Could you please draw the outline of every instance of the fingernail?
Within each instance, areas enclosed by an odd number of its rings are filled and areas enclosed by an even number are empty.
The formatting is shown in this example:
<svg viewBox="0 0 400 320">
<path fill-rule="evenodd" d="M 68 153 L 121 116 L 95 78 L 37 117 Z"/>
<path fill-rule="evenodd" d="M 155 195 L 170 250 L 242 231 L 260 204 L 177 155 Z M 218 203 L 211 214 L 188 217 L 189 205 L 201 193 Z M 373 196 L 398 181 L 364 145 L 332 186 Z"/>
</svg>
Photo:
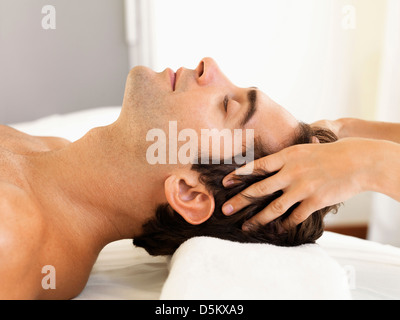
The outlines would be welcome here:
<svg viewBox="0 0 400 320">
<path fill-rule="evenodd" d="M 242 230 L 247 232 L 248 231 L 256 231 L 257 229 L 257 225 L 256 223 L 245 221 L 247 222 L 244 222 L 242 226 Z"/>
<path fill-rule="evenodd" d="M 230 186 L 234 184 L 234 180 L 227 180 L 223 182 L 224 187 L 226 187 Z"/>
<path fill-rule="evenodd" d="M 250 223 L 244 223 L 242 226 L 242 230 L 245 231 L 250 231 L 250 230 L 252 226 Z"/>
<path fill-rule="evenodd" d="M 229 215 L 232 214 L 234 209 L 232 205 L 230 204 L 226 204 L 222 207 L 222 211 L 225 215 Z"/>
</svg>

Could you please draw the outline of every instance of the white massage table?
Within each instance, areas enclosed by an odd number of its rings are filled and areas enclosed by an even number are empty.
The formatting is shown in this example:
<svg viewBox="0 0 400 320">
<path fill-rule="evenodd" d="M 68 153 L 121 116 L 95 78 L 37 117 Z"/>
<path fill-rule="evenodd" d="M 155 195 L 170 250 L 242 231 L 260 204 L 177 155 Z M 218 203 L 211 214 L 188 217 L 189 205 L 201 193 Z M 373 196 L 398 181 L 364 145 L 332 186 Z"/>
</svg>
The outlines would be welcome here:
<svg viewBox="0 0 400 320">
<path fill-rule="evenodd" d="M 130 240 L 121 240 L 107 246 L 101 253 L 93 269 L 91 276 L 85 289 L 77 299 L 159 299 L 169 271 L 168 265 L 170 258 L 149 256 L 142 248 L 134 248 Z M 329 232 L 325 232 L 322 238 L 318 241 L 319 245 L 349 273 L 351 294 L 354 300 L 377 299 L 400 299 L 400 249 L 395 247 L 387 246 L 372 242 Z"/>
<path fill-rule="evenodd" d="M 158 299 L 162 297 L 168 299 L 168 295 L 163 295 L 164 285 L 171 274 L 170 257 L 151 257 L 142 249 L 133 247 L 131 240 L 122 240 L 110 244 L 104 248 L 95 264 L 86 287 L 76 299 Z M 328 232 L 326 232 L 318 242 L 319 246 L 348 273 L 352 299 L 363 299 L 400 299 L 400 248 L 385 245 Z M 81 137 L 91 128 L 109 124 L 116 120 L 120 111 L 120 107 L 106 107 L 82 111 L 64 115 L 55 115 L 35 121 L 10 125 L 13 127 L 31 135 L 39 135 L 58 136 L 74 141 Z M 169 288 L 174 285 L 169 280 Z M 229 292 L 229 286 L 225 289 Z"/>
</svg>

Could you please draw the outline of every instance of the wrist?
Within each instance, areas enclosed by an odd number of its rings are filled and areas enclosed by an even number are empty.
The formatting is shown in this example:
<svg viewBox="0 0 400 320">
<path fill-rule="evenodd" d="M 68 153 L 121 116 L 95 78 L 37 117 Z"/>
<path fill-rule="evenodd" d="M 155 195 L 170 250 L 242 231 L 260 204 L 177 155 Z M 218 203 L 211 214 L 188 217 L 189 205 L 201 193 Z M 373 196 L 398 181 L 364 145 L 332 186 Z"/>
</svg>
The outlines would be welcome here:
<svg viewBox="0 0 400 320">
<path fill-rule="evenodd" d="M 398 189 L 398 181 L 399 177 L 398 173 L 399 164 L 400 146 L 397 144 L 392 142 L 381 140 L 370 140 L 370 151 L 366 159 L 367 165 L 364 171 L 364 191 L 371 191 L 385 194 L 389 196 L 393 197 L 394 190 Z"/>
</svg>

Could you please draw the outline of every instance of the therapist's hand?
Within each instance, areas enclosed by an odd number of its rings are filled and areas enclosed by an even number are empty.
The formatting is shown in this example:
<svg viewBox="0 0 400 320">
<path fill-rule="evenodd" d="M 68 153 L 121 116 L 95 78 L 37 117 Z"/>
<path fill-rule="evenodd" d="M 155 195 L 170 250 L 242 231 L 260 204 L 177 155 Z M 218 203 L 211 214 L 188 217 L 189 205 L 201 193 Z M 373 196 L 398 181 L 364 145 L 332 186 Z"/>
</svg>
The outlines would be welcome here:
<svg viewBox="0 0 400 320">
<path fill-rule="evenodd" d="M 254 170 L 261 169 L 267 172 L 278 172 L 269 178 L 256 183 L 246 189 L 226 202 L 223 208 L 223 213 L 230 216 L 250 204 L 250 200 L 243 196 L 260 197 L 282 190 L 284 195 L 273 201 L 270 205 L 250 219 L 243 226 L 243 230 L 248 230 L 253 225 L 265 225 L 279 217 L 295 204 L 301 202 L 300 204 L 284 222 L 284 228 L 289 229 L 307 219 L 313 212 L 326 207 L 340 203 L 366 190 L 367 177 L 374 173 L 371 155 L 374 151 L 374 140 L 347 138 L 333 143 L 325 144 L 316 143 L 292 146 L 272 155 L 255 160 L 250 165 L 254 165 Z M 239 174 L 250 167 L 248 163 L 225 177 L 223 181 L 224 186 L 229 188 L 229 180 L 234 181 L 234 174 Z"/>
<path fill-rule="evenodd" d="M 344 138 L 341 134 L 342 129 L 343 125 L 343 119 L 339 119 L 337 120 L 320 120 L 311 124 L 311 127 L 314 127 L 327 129 L 333 132 L 339 139 Z"/>
</svg>

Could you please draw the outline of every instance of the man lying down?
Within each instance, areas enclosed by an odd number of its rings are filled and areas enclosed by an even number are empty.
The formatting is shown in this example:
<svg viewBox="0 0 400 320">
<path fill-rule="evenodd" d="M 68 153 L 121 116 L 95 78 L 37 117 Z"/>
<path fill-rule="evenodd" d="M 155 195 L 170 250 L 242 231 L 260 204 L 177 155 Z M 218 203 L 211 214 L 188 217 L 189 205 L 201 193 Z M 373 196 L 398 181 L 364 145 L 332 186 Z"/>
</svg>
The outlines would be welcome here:
<svg viewBox="0 0 400 320">
<path fill-rule="evenodd" d="M 265 197 L 251 199 L 251 204 L 236 214 L 228 217 L 220 211 L 224 202 L 250 185 L 274 173 L 255 171 L 247 175 L 238 176 L 233 187 L 223 188 L 222 179 L 241 165 L 235 162 L 235 155 L 231 153 L 232 163 L 187 163 L 155 162 L 149 159 L 149 146 L 155 143 L 147 136 L 153 129 L 169 131 L 170 122 L 176 123 L 179 130 L 189 128 L 200 137 L 202 129 L 252 129 L 254 133 L 254 159 L 259 158 L 295 144 L 334 142 L 336 138 L 332 132 L 301 123 L 257 88 L 237 88 L 225 77 L 211 58 L 204 58 L 195 70 L 180 68 L 176 74 L 169 69 L 159 73 L 143 67 L 135 67 L 128 75 L 122 111 L 117 121 L 106 127 L 94 128 L 74 144 L 60 138 L 30 136 L 5 126 L 0 127 L 0 276 L 2 283 L 0 287 L 0 299 L 67 299 L 75 297 L 83 290 L 100 251 L 110 242 L 122 239 L 133 239 L 135 245 L 143 247 L 152 255 L 170 255 L 186 240 L 195 236 L 211 236 L 234 241 L 268 243 L 284 246 L 294 246 L 315 241 L 323 233 L 323 217 L 338 206 L 327 207 L 312 214 L 308 219 L 298 226 L 285 227 L 283 223 L 294 207 L 290 208 L 283 216 L 264 226 L 256 226 L 246 231 L 242 231 L 242 224 L 282 194 L 278 192 Z M 48 289 L 43 286 L 43 270 L 54 270 L 56 274 L 56 287 Z M 175 151 L 173 147 L 164 146 L 169 155 Z M 199 144 L 199 154 L 209 152 Z"/>
</svg>

